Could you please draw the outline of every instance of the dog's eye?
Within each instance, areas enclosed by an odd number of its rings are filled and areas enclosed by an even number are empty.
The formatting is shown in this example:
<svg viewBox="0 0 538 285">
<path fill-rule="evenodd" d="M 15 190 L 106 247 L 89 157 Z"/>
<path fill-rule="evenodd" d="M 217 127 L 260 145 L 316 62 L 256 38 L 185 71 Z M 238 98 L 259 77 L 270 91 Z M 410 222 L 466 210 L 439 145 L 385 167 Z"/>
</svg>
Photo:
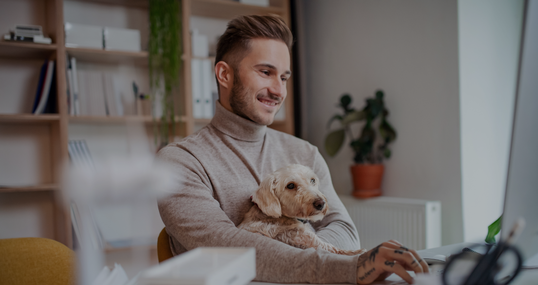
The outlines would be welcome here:
<svg viewBox="0 0 538 285">
<path fill-rule="evenodd" d="M 294 183 L 290 183 L 285 187 L 289 189 L 294 189 L 295 188 L 295 184 Z"/>
<path fill-rule="evenodd" d="M 315 184 L 316 181 L 313 177 L 310 182 L 313 184 Z"/>
</svg>

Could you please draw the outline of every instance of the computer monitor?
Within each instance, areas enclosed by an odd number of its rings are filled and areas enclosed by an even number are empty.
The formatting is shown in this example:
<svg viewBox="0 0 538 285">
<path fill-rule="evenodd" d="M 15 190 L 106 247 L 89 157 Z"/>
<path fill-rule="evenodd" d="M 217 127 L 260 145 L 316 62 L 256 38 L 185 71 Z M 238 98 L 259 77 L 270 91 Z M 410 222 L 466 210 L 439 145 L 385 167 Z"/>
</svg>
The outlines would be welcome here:
<svg viewBox="0 0 538 285">
<path fill-rule="evenodd" d="M 525 220 L 526 225 L 514 244 L 521 251 L 525 265 L 538 265 L 538 259 L 538 1 L 526 1 L 525 5 L 523 27 L 521 42 L 514 116 L 505 200 L 502 223 L 501 240 L 505 240 L 517 219 L 521 217 Z"/>
</svg>

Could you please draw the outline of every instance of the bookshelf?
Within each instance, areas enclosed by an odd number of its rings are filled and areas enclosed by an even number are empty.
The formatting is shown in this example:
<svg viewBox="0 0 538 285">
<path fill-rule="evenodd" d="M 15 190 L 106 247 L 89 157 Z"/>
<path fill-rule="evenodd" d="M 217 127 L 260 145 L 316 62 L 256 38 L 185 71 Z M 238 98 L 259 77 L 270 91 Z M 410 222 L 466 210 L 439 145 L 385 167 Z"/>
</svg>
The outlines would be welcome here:
<svg viewBox="0 0 538 285">
<path fill-rule="evenodd" d="M 17 24 L 33 24 L 42 26 L 44 34 L 52 38 L 51 45 L 29 43 L 0 41 L 0 87 L 0 132 L 0 199 L 9 204 L 10 198 L 17 203 L 14 207 L 25 208 L 24 200 L 35 195 L 42 199 L 40 203 L 48 205 L 44 217 L 50 217 L 51 221 L 43 221 L 43 225 L 49 226 L 42 235 L 37 231 L 21 231 L 57 240 L 72 248 L 73 244 L 69 211 L 59 203 L 61 196 L 61 168 L 69 160 L 67 144 L 69 139 L 99 133 L 107 134 L 116 133 L 115 129 L 127 122 L 143 123 L 151 142 L 153 124 L 160 121 L 149 116 L 136 115 L 128 112 L 123 116 L 69 116 L 67 100 L 66 59 L 67 54 L 77 59 L 77 67 L 83 70 L 103 70 L 136 78 L 143 92 L 149 92 L 148 57 L 147 46 L 148 36 L 148 0 L 0 0 L 0 11 L 9 11 L 0 21 L 0 32 L 6 33 Z M 227 21 L 239 15 L 252 14 L 278 14 L 289 24 L 289 0 L 270 0 L 270 7 L 263 7 L 243 4 L 232 0 L 181 0 L 183 60 L 180 78 L 180 91 L 177 95 L 176 126 L 180 138 L 187 136 L 209 123 L 210 119 L 194 118 L 192 108 L 191 63 L 192 55 L 190 34 L 192 18 L 211 20 Z M 74 23 L 136 29 L 141 30 L 142 52 L 110 51 L 97 49 L 65 47 L 63 23 L 67 21 Z M 40 66 L 46 60 L 55 60 L 57 113 L 38 115 L 31 114 L 31 106 L 39 77 Z M 270 127 L 293 135 L 293 83 L 290 79 L 288 83 L 288 96 L 285 102 L 285 119 L 276 120 Z M 8 216 L 0 208 L 0 227 L 3 221 L 20 218 Z M 214 55 L 203 59 L 211 59 L 214 63 Z M 25 220 L 19 220 L 22 227 Z"/>
</svg>

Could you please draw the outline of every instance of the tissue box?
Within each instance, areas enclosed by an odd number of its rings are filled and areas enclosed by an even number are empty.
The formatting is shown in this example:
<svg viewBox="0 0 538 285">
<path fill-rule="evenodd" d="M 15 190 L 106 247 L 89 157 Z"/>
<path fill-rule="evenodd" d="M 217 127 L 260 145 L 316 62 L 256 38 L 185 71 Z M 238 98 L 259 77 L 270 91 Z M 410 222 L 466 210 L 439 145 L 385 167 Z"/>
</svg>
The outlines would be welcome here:
<svg viewBox="0 0 538 285">
<path fill-rule="evenodd" d="M 104 46 L 105 50 L 111 50 L 132 51 L 137 52 L 141 51 L 141 39 L 139 30 L 104 27 Z"/>
<path fill-rule="evenodd" d="M 65 47 L 79 47 L 90 48 L 103 49 L 103 34 L 102 27 L 98 26 L 85 25 L 70 23 L 66 22 L 64 27 L 65 29 Z"/>
<path fill-rule="evenodd" d="M 256 277 L 255 258 L 255 248 L 198 248 L 167 260 L 141 273 L 137 282 L 138 285 L 194 285 L 198 284 L 202 285 L 219 285 L 223 284 L 232 285 L 242 285 L 247 284 Z"/>
</svg>

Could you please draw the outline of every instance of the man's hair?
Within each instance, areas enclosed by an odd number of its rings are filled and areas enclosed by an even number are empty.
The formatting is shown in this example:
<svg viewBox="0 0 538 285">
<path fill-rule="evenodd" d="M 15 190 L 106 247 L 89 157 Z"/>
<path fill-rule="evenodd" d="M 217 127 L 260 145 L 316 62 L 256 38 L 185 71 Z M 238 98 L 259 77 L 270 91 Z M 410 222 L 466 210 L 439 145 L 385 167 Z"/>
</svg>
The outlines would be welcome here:
<svg viewBox="0 0 538 285">
<path fill-rule="evenodd" d="M 249 50 L 250 46 L 250 40 L 259 38 L 279 40 L 285 43 L 290 51 L 293 43 L 293 37 L 291 32 L 286 24 L 280 17 L 273 15 L 266 16 L 251 15 L 247 16 L 240 16 L 230 21 L 225 32 L 218 40 L 215 64 L 224 60 L 235 70 L 241 59 Z"/>
</svg>

